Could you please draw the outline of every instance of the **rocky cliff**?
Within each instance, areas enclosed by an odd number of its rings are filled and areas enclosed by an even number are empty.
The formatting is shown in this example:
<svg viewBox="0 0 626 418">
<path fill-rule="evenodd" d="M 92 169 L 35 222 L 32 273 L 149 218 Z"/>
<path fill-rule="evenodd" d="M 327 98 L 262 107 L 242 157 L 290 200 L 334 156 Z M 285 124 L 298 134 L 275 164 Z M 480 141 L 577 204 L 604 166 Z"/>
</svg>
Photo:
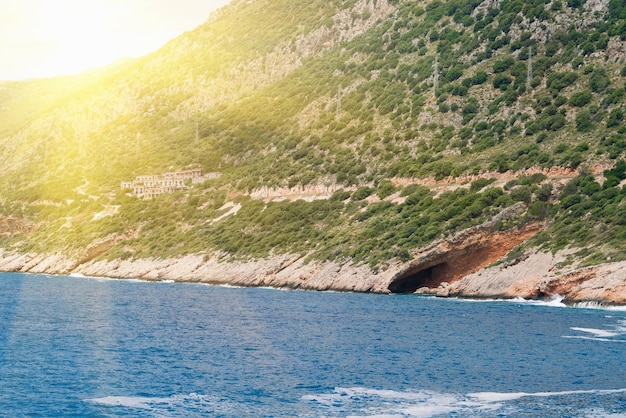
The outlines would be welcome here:
<svg viewBox="0 0 626 418">
<path fill-rule="evenodd" d="M 232 260 L 222 253 L 207 255 L 190 255 L 167 259 L 97 260 L 96 253 L 111 243 L 104 242 L 86 250 L 86 255 L 77 260 L 58 255 L 22 254 L 0 250 L 0 271 L 91 276 L 154 281 L 171 280 L 175 281 L 251 287 L 268 287 L 325 291 L 343 291 L 385 293 L 411 293 L 433 295 L 441 297 L 542 299 L 560 296 L 570 303 L 589 301 L 605 304 L 626 304 L 626 262 L 608 263 L 592 267 L 578 268 L 574 265 L 564 266 L 568 250 L 554 254 L 538 251 L 531 251 L 505 262 L 502 258 L 514 248 L 542 229 L 546 225 L 530 223 L 504 231 L 499 231 L 499 225 L 523 209 L 522 205 L 515 205 L 482 225 L 464 231 L 448 239 L 439 241 L 416 253 L 411 261 L 390 263 L 376 271 L 364 264 L 312 261 L 298 255 L 288 254 L 253 260 Z M 112 242 L 122 238 L 111 238 Z"/>
<path fill-rule="evenodd" d="M 394 293 L 394 283 L 410 266 L 397 264 L 377 272 L 364 265 L 343 265 L 333 262 L 306 262 L 302 257 L 293 255 L 274 256 L 268 259 L 247 261 L 226 261 L 218 255 L 210 256 L 193 255 L 170 259 L 159 259 L 91 261 L 76 267 L 74 261 L 56 255 L 16 254 L 4 251 L 0 253 L 0 271 L 57 274 L 68 274 L 125 279 L 138 279 L 152 281 L 170 280 L 184 282 L 251 287 L 268 287 L 322 291 L 338 291 L 384 293 Z M 415 292 L 443 297 L 548 299 L 554 296 L 562 296 L 566 302 L 572 303 L 592 301 L 602 304 L 626 304 L 626 262 L 619 262 L 586 268 L 559 271 L 554 267 L 564 259 L 563 255 L 538 252 L 512 266 L 502 265 L 484 268 L 451 282 L 432 283 L 430 287 L 421 287 Z"/>
</svg>

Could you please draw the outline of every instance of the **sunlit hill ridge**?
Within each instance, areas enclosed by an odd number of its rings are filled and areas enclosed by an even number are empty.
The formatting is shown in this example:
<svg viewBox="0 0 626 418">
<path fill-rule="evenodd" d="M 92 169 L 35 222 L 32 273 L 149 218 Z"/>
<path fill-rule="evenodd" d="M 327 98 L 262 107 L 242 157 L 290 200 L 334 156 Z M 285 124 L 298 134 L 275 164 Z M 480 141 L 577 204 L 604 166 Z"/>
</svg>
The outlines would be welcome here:
<svg viewBox="0 0 626 418">
<path fill-rule="evenodd" d="M 621 0 L 347 1 L 237 1 L 213 14 L 205 24 L 173 40 L 152 55 L 76 76 L 0 84 L 0 247 L 19 252 L 58 253 L 77 258 L 128 259 L 219 253 L 232 258 L 261 258 L 291 252 L 311 259 L 364 263 L 377 270 L 392 262 L 410 260 L 419 249 L 484 223 L 506 210 L 514 214 L 498 226 L 504 232 L 529 225 L 539 225 L 515 257 L 530 249 L 572 249 L 569 261 L 589 265 L 626 258 L 625 156 L 626 2 Z"/>
</svg>

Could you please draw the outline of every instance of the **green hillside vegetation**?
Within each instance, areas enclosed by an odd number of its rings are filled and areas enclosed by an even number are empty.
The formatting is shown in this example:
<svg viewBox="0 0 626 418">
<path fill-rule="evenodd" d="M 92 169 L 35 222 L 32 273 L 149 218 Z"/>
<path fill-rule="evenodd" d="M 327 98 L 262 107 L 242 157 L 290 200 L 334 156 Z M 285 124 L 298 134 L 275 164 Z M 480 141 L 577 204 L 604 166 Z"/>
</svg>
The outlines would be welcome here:
<svg viewBox="0 0 626 418">
<path fill-rule="evenodd" d="M 528 209 L 502 229 L 529 222 L 545 222 L 547 227 L 526 245 L 555 251 L 569 246 L 580 249 L 576 256 L 588 264 L 624 258 L 626 247 L 625 159 L 626 1 L 610 0 L 606 9 L 591 1 L 503 0 L 491 8 L 489 1 L 357 1 L 241 0 L 217 12 L 204 25 L 173 40 L 155 54 L 85 76 L 0 84 L 0 215 L 25 218 L 35 226 L 31 234 L 0 238 L 0 246 L 26 251 L 80 253 L 92 243 L 117 234 L 130 236 L 101 257 L 142 258 L 220 251 L 231 257 L 260 257 L 293 251 L 313 259 L 361 261 L 377 268 L 393 260 L 408 260 L 416 249 L 487 220 L 519 201 Z M 195 167 L 222 174 L 221 178 L 151 200 L 141 200 L 120 189 L 121 180 Z M 496 174 L 555 168 L 578 170 L 579 175 L 565 183 L 541 174 L 517 176 L 504 185 L 483 178 L 442 193 L 417 184 L 419 179 L 441 180 L 490 172 Z M 265 202 L 248 195 L 261 187 L 287 188 L 335 184 L 340 190 L 326 200 Z M 238 213 L 215 222 L 229 200 L 242 205 Z M 394 178 L 415 179 L 413 186 L 394 186 Z M 596 167 L 607 167 L 602 176 L 592 175 Z M 106 216 L 94 216 L 115 207 Z"/>
</svg>

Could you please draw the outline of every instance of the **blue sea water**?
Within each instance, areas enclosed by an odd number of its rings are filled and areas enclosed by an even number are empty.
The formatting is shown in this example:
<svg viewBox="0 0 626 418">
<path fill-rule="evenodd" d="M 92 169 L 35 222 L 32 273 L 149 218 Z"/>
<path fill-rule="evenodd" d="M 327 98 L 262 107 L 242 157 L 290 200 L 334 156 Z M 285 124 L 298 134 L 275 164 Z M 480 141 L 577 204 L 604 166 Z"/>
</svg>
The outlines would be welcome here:
<svg viewBox="0 0 626 418">
<path fill-rule="evenodd" d="M 568 308 L 556 302 L 543 304 L 514 301 L 469 301 L 400 295 L 382 295 L 229 288 L 198 285 L 13 274 L 0 274 L 0 417 L 330 417 L 432 417 L 443 416 L 470 417 L 626 417 L 626 310 Z"/>
</svg>

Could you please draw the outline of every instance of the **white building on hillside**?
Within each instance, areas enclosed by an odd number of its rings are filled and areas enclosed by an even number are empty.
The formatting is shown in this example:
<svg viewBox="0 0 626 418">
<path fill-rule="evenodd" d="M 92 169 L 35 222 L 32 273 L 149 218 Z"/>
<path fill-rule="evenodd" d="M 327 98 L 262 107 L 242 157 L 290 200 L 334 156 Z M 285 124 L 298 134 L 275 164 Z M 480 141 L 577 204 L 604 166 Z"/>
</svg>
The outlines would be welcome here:
<svg viewBox="0 0 626 418">
<path fill-rule="evenodd" d="M 208 173 L 205 175 L 201 169 L 193 169 L 184 171 L 170 172 L 157 175 L 149 175 L 137 176 L 134 181 L 125 181 L 121 182 L 121 190 L 133 190 L 130 194 L 140 198 L 149 199 L 165 193 L 170 193 L 187 188 L 187 182 L 194 185 L 199 184 L 210 179 L 216 179 L 220 177 L 222 173 Z"/>
</svg>

